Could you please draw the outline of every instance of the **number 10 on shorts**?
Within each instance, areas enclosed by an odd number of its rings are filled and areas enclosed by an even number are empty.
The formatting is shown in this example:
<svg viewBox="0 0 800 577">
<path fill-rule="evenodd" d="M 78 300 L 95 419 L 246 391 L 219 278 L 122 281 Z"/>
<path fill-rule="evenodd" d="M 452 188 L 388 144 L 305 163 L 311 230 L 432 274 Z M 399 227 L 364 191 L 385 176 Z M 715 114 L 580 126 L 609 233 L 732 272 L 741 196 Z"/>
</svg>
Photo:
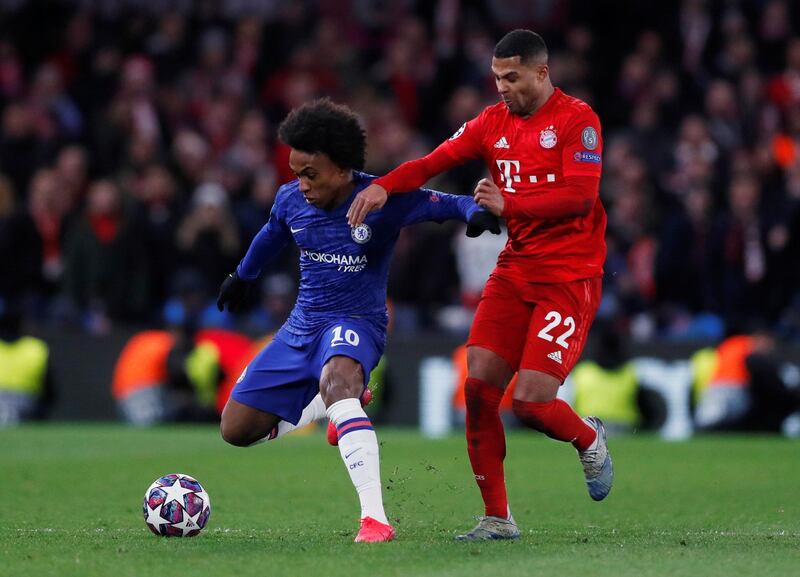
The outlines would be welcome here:
<svg viewBox="0 0 800 577">
<path fill-rule="evenodd" d="M 353 329 L 348 329 L 344 331 L 344 337 L 342 334 L 343 327 L 341 325 L 335 327 L 332 331 L 333 337 L 331 340 L 331 347 L 348 344 L 352 346 L 358 346 L 360 339 L 358 334 Z"/>
</svg>

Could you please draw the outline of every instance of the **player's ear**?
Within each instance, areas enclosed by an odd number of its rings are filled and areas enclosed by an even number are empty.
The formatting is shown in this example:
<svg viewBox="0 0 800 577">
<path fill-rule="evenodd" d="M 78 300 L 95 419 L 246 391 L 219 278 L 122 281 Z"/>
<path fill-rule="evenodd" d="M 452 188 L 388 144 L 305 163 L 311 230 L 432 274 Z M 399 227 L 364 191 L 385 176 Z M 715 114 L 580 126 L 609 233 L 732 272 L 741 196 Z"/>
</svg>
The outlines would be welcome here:
<svg viewBox="0 0 800 577">
<path fill-rule="evenodd" d="M 549 66 L 546 64 L 539 64 L 537 68 L 536 74 L 539 81 L 544 81 L 549 74 Z"/>
</svg>

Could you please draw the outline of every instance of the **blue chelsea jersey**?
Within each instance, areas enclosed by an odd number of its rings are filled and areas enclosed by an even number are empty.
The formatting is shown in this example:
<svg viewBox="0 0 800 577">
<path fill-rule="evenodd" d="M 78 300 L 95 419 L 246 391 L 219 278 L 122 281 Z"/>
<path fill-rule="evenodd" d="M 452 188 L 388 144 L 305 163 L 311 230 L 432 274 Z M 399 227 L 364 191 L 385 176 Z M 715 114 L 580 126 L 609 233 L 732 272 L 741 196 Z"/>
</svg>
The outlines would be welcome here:
<svg viewBox="0 0 800 577">
<path fill-rule="evenodd" d="M 300 247 L 300 284 L 296 304 L 281 330 L 298 336 L 311 334 L 337 318 L 348 317 L 364 318 L 374 324 L 377 330 L 385 331 L 387 321 L 386 302 L 387 281 L 392 252 L 402 226 L 427 221 L 460 220 L 466 222 L 479 208 L 471 197 L 452 195 L 425 189 L 390 196 L 382 209 L 369 214 L 362 225 L 351 229 L 345 216 L 356 195 L 374 180 L 374 176 L 354 171 L 354 190 L 345 202 L 331 210 L 323 210 L 308 204 L 299 190 L 299 181 L 295 180 L 280 187 L 267 223 L 257 234 L 237 269 L 240 279 L 254 281 L 268 265 L 291 240 Z"/>
</svg>

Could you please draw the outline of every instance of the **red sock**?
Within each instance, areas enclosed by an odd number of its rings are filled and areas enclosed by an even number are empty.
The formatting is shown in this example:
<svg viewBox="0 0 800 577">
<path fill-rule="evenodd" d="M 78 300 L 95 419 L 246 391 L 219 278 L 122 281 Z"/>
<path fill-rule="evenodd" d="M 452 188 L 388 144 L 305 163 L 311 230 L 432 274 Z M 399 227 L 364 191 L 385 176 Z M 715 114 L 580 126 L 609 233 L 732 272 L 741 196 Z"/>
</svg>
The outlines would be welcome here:
<svg viewBox="0 0 800 577">
<path fill-rule="evenodd" d="M 584 422 L 567 403 L 559 399 L 555 399 L 549 402 L 543 403 L 528 402 L 514 399 L 513 404 L 513 410 L 516 416 L 526 425 L 545 434 L 551 438 L 572 443 L 578 451 L 582 451 L 588 448 L 594 441 L 596 437 L 596 431 Z"/>
<path fill-rule="evenodd" d="M 508 514 L 508 506 L 504 475 L 503 461 L 506 454 L 506 446 L 503 426 L 499 414 L 499 407 L 504 391 L 479 379 L 466 378 L 465 391 L 467 411 L 466 416 L 466 435 L 470 462 L 485 505 L 485 515 L 506 518 Z"/>
</svg>

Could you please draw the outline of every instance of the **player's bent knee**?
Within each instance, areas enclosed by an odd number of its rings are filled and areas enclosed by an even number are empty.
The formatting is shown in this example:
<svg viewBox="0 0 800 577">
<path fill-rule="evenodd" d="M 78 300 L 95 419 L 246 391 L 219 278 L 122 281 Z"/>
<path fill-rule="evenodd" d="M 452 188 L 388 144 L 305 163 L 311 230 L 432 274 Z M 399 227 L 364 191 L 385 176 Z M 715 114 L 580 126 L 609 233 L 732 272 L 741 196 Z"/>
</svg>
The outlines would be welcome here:
<svg viewBox="0 0 800 577">
<path fill-rule="evenodd" d="M 221 436 L 225 442 L 234 446 L 242 447 L 246 447 L 254 443 L 258 439 L 253 439 L 251 434 L 248 434 L 247 430 L 238 424 L 227 422 L 223 419 L 220 426 Z"/>
<path fill-rule="evenodd" d="M 535 403 L 547 403 L 556 399 L 562 381 L 552 375 L 538 371 L 526 369 L 519 370 L 519 375 L 514 392 L 514 399 L 519 401 Z"/>
<path fill-rule="evenodd" d="M 504 359 L 494 352 L 484 348 L 476 346 L 469 346 L 467 352 L 467 357 L 468 373 L 469 377 L 481 380 L 498 387 L 503 388 L 507 386 L 513 375 L 514 371 Z"/>
<path fill-rule="evenodd" d="M 320 390 L 323 400 L 327 406 L 344 399 L 351 398 L 359 398 L 364 389 L 364 381 L 363 370 L 359 362 L 347 357 L 339 356 L 331 358 L 323 369 L 320 381 Z"/>
<path fill-rule="evenodd" d="M 225 442 L 234 446 L 245 447 L 252 445 L 267 436 L 270 431 L 281 420 L 277 416 L 262 412 L 230 399 L 223 410 L 220 426 L 221 436 Z"/>
<path fill-rule="evenodd" d="M 344 399 L 353 398 L 359 398 L 363 390 L 363 384 L 359 383 L 348 382 L 341 379 L 332 379 L 329 381 L 324 381 L 320 383 L 320 390 L 323 400 L 327 406 Z"/>
</svg>

